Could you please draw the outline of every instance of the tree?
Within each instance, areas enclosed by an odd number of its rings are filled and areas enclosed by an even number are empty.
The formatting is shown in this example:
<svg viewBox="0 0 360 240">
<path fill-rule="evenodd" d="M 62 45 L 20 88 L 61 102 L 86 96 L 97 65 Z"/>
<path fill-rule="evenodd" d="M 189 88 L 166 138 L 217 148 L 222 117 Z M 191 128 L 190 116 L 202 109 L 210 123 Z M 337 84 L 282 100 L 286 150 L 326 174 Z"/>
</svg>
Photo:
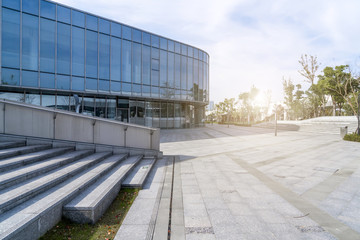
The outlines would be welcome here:
<svg viewBox="0 0 360 240">
<path fill-rule="evenodd" d="M 295 88 L 295 87 L 290 78 L 288 79 L 287 80 L 284 76 L 283 78 L 283 86 L 285 97 L 284 95 L 285 101 L 284 102 L 287 107 L 287 111 L 286 111 L 290 119 L 292 119 L 294 110 L 294 97 L 293 92 Z"/>
</svg>

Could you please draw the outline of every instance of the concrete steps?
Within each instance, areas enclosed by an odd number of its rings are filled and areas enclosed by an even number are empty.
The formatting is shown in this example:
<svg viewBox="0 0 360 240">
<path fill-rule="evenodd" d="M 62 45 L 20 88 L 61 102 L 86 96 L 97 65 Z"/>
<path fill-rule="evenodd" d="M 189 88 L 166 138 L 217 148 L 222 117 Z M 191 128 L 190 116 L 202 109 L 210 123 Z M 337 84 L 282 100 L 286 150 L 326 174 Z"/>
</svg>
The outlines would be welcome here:
<svg viewBox="0 0 360 240">
<path fill-rule="evenodd" d="M 127 177 L 122 184 L 122 187 L 129 188 L 138 188 L 142 189 L 144 183 L 149 173 L 154 165 L 156 161 L 156 158 L 146 157 L 148 158 L 143 158 L 142 160 Z"/>
<path fill-rule="evenodd" d="M 142 156 L 132 156 L 123 161 L 116 167 L 111 171 L 100 179 L 98 181 L 69 203 L 65 205 L 63 211 L 63 215 L 67 218 L 75 222 L 80 223 L 91 223 L 93 224 L 100 218 L 116 197 L 121 187 L 121 183 L 126 176 L 139 162 L 142 158 Z M 115 161 L 118 156 L 114 155 L 113 157 Z"/>
<path fill-rule="evenodd" d="M 50 145 L 43 144 L 39 145 L 24 146 L 25 142 L 0 142 L 0 239 L 37 239 L 54 226 L 64 215 L 77 222 L 78 216 L 82 219 L 91 219 L 85 222 L 95 223 L 102 215 L 115 198 L 127 176 L 133 176 L 127 181 L 129 186 L 135 183 L 140 186 L 147 176 L 146 169 L 150 170 L 155 158 L 143 157 L 142 155 L 130 156 L 126 153 L 122 154 L 114 154 L 110 152 L 94 152 L 94 150 L 76 150 L 72 147 L 65 146 L 54 148 Z"/>
</svg>

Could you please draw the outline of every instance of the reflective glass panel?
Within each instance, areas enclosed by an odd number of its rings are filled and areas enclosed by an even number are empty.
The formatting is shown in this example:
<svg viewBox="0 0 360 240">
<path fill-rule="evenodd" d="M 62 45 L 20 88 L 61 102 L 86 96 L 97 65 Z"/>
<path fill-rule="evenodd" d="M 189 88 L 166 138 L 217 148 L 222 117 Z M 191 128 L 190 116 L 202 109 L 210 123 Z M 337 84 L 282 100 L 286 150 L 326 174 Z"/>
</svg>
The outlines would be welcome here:
<svg viewBox="0 0 360 240">
<path fill-rule="evenodd" d="M 182 55 L 186 55 L 187 57 L 187 46 L 182 44 L 181 45 L 181 53 Z"/>
<path fill-rule="evenodd" d="M 132 60 L 132 82 L 135 83 L 141 83 L 141 45 L 136 43 L 133 43 Z"/>
<path fill-rule="evenodd" d="M 41 1 L 41 7 L 40 9 L 41 17 L 43 17 L 55 20 L 56 10 L 56 4 L 42 0 Z"/>
<path fill-rule="evenodd" d="M 111 91 L 114 92 L 120 92 L 121 88 L 121 82 L 119 82 L 111 81 Z"/>
<path fill-rule="evenodd" d="M 110 67 L 111 73 L 111 80 L 121 81 L 120 80 L 121 76 L 121 39 L 115 37 L 111 37 L 111 69 Z"/>
<path fill-rule="evenodd" d="M 151 97 L 159 98 L 159 87 L 151 87 Z"/>
<path fill-rule="evenodd" d="M 26 93 L 25 96 L 25 103 L 36 105 L 40 106 L 40 96 L 41 95 L 37 94 Z"/>
<path fill-rule="evenodd" d="M 187 79 L 188 77 L 187 84 L 187 90 L 192 90 L 193 86 L 193 60 L 192 58 L 188 58 L 187 61 L 188 65 L 187 63 Z"/>
<path fill-rule="evenodd" d="M 160 48 L 164 50 L 167 50 L 167 39 L 163 38 L 160 38 Z"/>
<path fill-rule="evenodd" d="M 181 47 L 180 43 L 176 42 L 175 43 L 175 52 L 179 54 L 181 53 Z"/>
<path fill-rule="evenodd" d="M 151 35 L 151 43 L 152 47 L 160 48 L 159 47 L 159 37 L 155 36 L 156 35 Z"/>
<path fill-rule="evenodd" d="M 86 17 L 86 28 L 94 31 L 98 31 L 98 18 L 92 15 L 87 14 Z"/>
<path fill-rule="evenodd" d="M 85 14 L 81 12 L 74 10 L 72 10 L 72 24 L 76 26 L 83 27 L 85 27 Z"/>
<path fill-rule="evenodd" d="M 142 87 L 142 96 L 145 97 L 150 97 L 150 91 L 151 93 L 150 89 L 150 86 L 144 85 Z"/>
<path fill-rule="evenodd" d="M 20 0 L 2 0 L 2 6 L 4 6 L 10 8 L 15 9 L 20 11 Z"/>
<path fill-rule="evenodd" d="M 68 8 L 58 5 L 57 8 L 57 19 L 58 21 L 70 24 L 70 21 L 71 17 L 70 19 L 71 10 Z"/>
<path fill-rule="evenodd" d="M 162 103 L 160 104 L 161 108 L 160 113 L 161 111 L 160 126 L 162 128 L 166 128 L 167 126 L 167 103 Z"/>
<path fill-rule="evenodd" d="M 193 57 L 193 48 L 189 46 L 188 49 L 188 53 L 186 54 L 190 57 Z"/>
<path fill-rule="evenodd" d="M 150 64 L 151 66 L 150 62 L 151 58 L 150 53 L 150 47 L 146 46 L 143 46 L 142 51 L 142 80 L 143 84 L 146 84 L 150 85 L 150 73 L 151 71 Z"/>
<path fill-rule="evenodd" d="M 131 84 L 127 83 L 122 83 L 122 94 L 129 95 L 131 95 Z"/>
<path fill-rule="evenodd" d="M 38 15 L 39 9 L 39 0 L 23 0 L 22 3 L 22 11 L 25 12 L 33 14 Z"/>
<path fill-rule="evenodd" d="M 132 84 L 132 95 L 135 96 L 141 96 L 141 85 L 137 84 Z"/>
<path fill-rule="evenodd" d="M 113 22 L 111 22 L 111 35 L 119 37 L 121 37 L 121 25 L 117 23 Z"/>
<path fill-rule="evenodd" d="M 23 70 L 22 73 L 22 86 L 37 87 L 38 87 L 38 72 L 27 71 Z"/>
<path fill-rule="evenodd" d="M 106 34 L 110 34 L 110 22 L 107 20 L 100 18 L 99 19 L 99 32 L 105 33 Z"/>
<path fill-rule="evenodd" d="M 167 52 L 163 50 L 161 50 L 160 53 L 160 86 L 163 87 L 169 87 L 169 83 L 167 77 Z"/>
<path fill-rule="evenodd" d="M 142 33 L 142 38 L 143 44 L 149 45 L 150 47 L 150 34 L 143 32 Z"/>
<path fill-rule="evenodd" d="M 107 115 L 106 117 L 110 119 L 115 119 L 116 115 L 116 99 L 107 99 Z"/>
<path fill-rule="evenodd" d="M 8 67 L 19 68 L 20 62 L 20 14 L 19 12 L 3 8 L 2 9 L 2 48 L 2 66 Z"/>
<path fill-rule="evenodd" d="M 181 89 L 187 89 L 187 57 L 183 56 L 181 56 Z"/>
<path fill-rule="evenodd" d="M 133 41 L 136 42 L 140 43 L 142 42 L 142 38 L 141 31 L 140 31 L 136 29 L 132 29 L 132 33 Z"/>
<path fill-rule="evenodd" d="M 199 59 L 199 50 L 195 48 L 194 49 L 194 58 Z"/>
<path fill-rule="evenodd" d="M 180 55 L 176 54 L 175 55 L 175 88 L 180 89 L 181 85 L 181 59 Z"/>
<path fill-rule="evenodd" d="M 95 32 L 88 30 L 86 32 L 86 76 L 88 77 L 97 78 L 98 72 L 98 34 Z"/>
<path fill-rule="evenodd" d="M 11 100 L 13 101 L 24 102 L 24 95 L 23 93 L 19 93 L 5 92 L 0 92 L 0 98 Z"/>
<path fill-rule="evenodd" d="M 91 90 L 96 91 L 98 88 L 98 83 L 97 79 L 87 78 L 86 79 L 86 90 Z"/>
<path fill-rule="evenodd" d="M 10 69 L 4 68 L 2 68 L 1 75 L 1 84 L 6 85 L 20 85 L 20 74 L 19 70 Z"/>
<path fill-rule="evenodd" d="M 54 73 L 55 71 L 55 49 L 56 33 L 55 22 L 53 21 L 41 18 L 40 25 L 40 69 L 41 71 Z"/>
<path fill-rule="evenodd" d="M 151 50 L 151 57 L 154 59 L 159 59 L 160 55 L 160 53 L 159 49 L 153 48 Z"/>
<path fill-rule="evenodd" d="M 55 96 L 53 95 L 44 95 L 43 93 L 42 98 L 41 105 L 45 107 L 55 108 Z"/>
<path fill-rule="evenodd" d="M 100 78 L 99 83 L 99 90 L 104 91 L 108 91 L 106 92 L 110 91 L 110 81 L 106 80 L 101 80 Z"/>
<path fill-rule="evenodd" d="M 70 46 L 71 42 L 70 33 L 70 26 L 66 24 L 60 23 L 58 23 L 57 42 L 57 73 L 66 74 L 70 74 Z"/>
<path fill-rule="evenodd" d="M 96 108 L 95 115 L 99 117 L 105 118 L 106 110 L 106 99 L 100 99 L 96 98 L 95 100 L 96 104 L 95 103 Z"/>
<path fill-rule="evenodd" d="M 38 19 L 40 18 L 27 14 L 23 14 L 22 19 L 23 24 L 22 27 L 22 65 L 23 69 L 32 70 L 38 71 L 38 58 L 39 36 L 39 24 Z"/>
<path fill-rule="evenodd" d="M 168 50 L 174 52 L 174 42 L 170 40 L 168 40 Z"/>
<path fill-rule="evenodd" d="M 153 70 L 151 72 L 151 85 L 155 86 L 159 86 L 159 71 Z"/>
<path fill-rule="evenodd" d="M 151 69 L 154 70 L 159 71 L 160 67 L 159 68 L 160 65 L 159 60 L 155 59 L 152 59 L 151 64 Z"/>
<path fill-rule="evenodd" d="M 167 80 L 169 84 L 168 85 L 169 87 L 174 88 L 174 74 L 175 70 L 174 63 L 174 53 L 169 52 L 168 55 L 168 73 Z"/>
<path fill-rule="evenodd" d="M 55 75 L 53 74 L 44 73 L 40 73 L 40 86 L 41 88 L 45 88 L 54 89 L 55 87 Z"/>
<path fill-rule="evenodd" d="M 110 38 L 108 35 L 100 34 L 99 37 L 100 44 L 99 49 L 99 78 L 104 79 L 110 79 Z"/>
<path fill-rule="evenodd" d="M 131 42 L 124 40 L 122 40 L 122 81 L 125 82 L 131 82 Z"/>
<path fill-rule="evenodd" d="M 72 26 L 72 75 L 79 76 L 84 76 L 85 66 L 85 30 L 74 26 L 73 28 Z"/>
<path fill-rule="evenodd" d="M 70 99 L 69 95 L 57 95 L 56 106 L 57 109 L 66 110 L 68 111 L 69 109 Z"/>
<path fill-rule="evenodd" d="M 83 110 L 82 114 L 88 116 L 94 116 L 95 114 L 95 104 L 94 100 L 96 99 L 92 98 L 85 98 L 84 96 L 83 101 Z"/>
<path fill-rule="evenodd" d="M 56 81 L 57 89 L 71 90 L 70 89 L 70 76 L 61 75 L 57 75 L 56 77 Z"/>
<path fill-rule="evenodd" d="M 84 78 L 82 77 L 72 77 L 72 90 L 83 91 L 84 91 Z"/>
<path fill-rule="evenodd" d="M 133 39 L 131 37 L 131 32 L 132 34 L 131 28 L 126 26 L 122 26 L 122 37 L 125 39 L 129 40 Z"/>
</svg>

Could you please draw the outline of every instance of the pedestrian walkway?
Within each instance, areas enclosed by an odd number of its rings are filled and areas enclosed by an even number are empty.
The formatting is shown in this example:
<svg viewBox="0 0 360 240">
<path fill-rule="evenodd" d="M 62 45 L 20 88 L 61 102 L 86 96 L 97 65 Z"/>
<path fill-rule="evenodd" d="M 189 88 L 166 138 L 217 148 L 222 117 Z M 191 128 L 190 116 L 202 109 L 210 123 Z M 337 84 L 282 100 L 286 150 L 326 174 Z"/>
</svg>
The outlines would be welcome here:
<svg viewBox="0 0 360 240">
<path fill-rule="evenodd" d="M 161 130 L 161 151 L 168 156 L 175 156 L 163 168 L 162 182 L 152 194 L 158 196 L 158 204 L 152 203 L 151 219 L 145 227 L 147 234 L 135 239 L 251 239 L 360 239 L 360 190 L 358 186 L 360 179 L 360 143 L 342 141 L 339 135 L 296 131 L 280 131 L 276 137 L 271 129 L 216 125 L 208 125 L 208 127 L 188 130 Z M 135 205 L 139 198 L 134 203 L 136 209 L 149 205 L 143 200 L 141 205 Z M 134 217 L 133 206 L 125 220 Z"/>
</svg>

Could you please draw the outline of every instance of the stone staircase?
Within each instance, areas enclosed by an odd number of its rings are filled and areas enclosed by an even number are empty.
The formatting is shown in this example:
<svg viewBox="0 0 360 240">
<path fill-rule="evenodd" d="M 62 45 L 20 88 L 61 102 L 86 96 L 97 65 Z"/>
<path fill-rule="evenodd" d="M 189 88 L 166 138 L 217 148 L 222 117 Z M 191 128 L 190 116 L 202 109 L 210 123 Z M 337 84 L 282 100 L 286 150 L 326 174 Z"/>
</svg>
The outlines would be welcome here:
<svg viewBox="0 0 360 240">
<path fill-rule="evenodd" d="M 132 187 L 141 188 L 152 167 L 156 161 L 156 156 L 145 156 L 141 154 L 133 155 L 126 153 L 115 154 L 111 151 L 102 151 L 98 152 L 93 149 L 79 149 L 73 146 L 64 146 L 44 143 L 31 145 L 26 145 L 26 141 L 1 141 L 0 146 L 0 239 L 37 239 L 54 226 L 63 216 L 73 221 L 81 223 L 95 223 L 102 215 L 116 197 L 121 187 Z"/>
</svg>

